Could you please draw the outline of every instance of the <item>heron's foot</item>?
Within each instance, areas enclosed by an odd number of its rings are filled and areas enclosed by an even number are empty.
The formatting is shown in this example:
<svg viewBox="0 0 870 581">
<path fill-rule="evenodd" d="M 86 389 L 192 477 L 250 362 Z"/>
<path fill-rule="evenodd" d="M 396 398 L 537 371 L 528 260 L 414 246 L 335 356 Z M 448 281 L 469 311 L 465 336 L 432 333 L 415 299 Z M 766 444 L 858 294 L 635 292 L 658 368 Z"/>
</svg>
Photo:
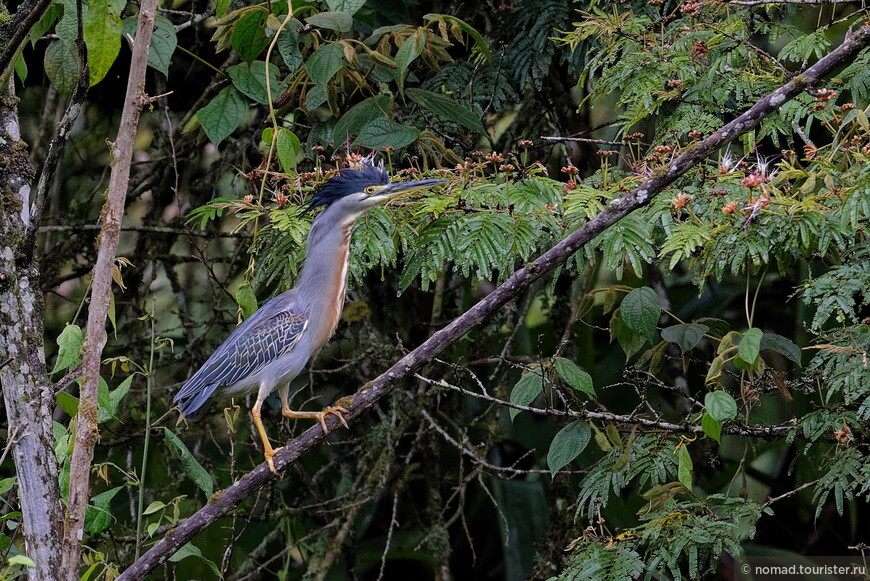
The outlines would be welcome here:
<svg viewBox="0 0 870 581">
<path fill-rule="evenodd" d="M 273 458 L 282 448 L 282 447 L 272 449 L 271 446 L 268 449 L 264 450 L 264 454 L 266 462 L 271 472 L 280 478 L 284 477 L 277 471 L 274 465 Z"/>
<path fill-rule="evenodd" d="M 342 414 L 349 413 L 347 409 L 341 406 L 328 406 L 318 414 L 318 419 L 325 435 L 327 433 L 327 429 L 325 423 L 326 416 L 331 414 L 336 416 L 345 428 L 350 429 Z"/>
<path fill-rule="evenodd" d="M 341 406 L 329 406 L 320 412 L 306 411 L 295 411 L 288 408 L 290 407 L 282 407 L 282 417 L 294 419 L 316 419 L 320 424 L 324 434 L 328 433 L 325 420 L 328 415 L 335 415 L 344 427 L 349 427 L 342 414 L 349 413 L 347 409 Z"/>
</svg>

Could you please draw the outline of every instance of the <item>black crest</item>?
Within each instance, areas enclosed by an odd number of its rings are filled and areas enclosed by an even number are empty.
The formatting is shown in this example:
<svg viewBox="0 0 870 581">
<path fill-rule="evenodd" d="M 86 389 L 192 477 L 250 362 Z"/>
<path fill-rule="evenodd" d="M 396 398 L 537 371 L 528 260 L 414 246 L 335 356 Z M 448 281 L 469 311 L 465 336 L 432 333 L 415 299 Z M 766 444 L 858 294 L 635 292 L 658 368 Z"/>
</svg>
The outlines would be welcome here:
<svg viewBox="0 0 870 581">
<path fill-rule="evenodd" d="M 369 186 L 385 185 L 389 183 L 389 177 L 383 166 L 383 161 L 376 164 L 373 159 L 373 154 L 365 158 L 360 162 L 359 169 L 350 168 L 342 169 L 338 175 L 329 179 L 319 188 L 305 205 L 305 212 L 310 211 L 320 206 L 326 206 L 343 197 L 351 194 L 363 192 Z"/>
</svg>

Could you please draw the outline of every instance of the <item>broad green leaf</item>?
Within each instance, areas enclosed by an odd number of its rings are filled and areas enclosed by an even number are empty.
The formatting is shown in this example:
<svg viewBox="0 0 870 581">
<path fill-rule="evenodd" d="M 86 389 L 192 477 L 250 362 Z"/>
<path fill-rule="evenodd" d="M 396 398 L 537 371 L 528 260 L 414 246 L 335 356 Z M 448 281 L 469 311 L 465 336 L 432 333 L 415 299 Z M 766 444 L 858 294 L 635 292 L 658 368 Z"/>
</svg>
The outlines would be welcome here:
<svg viewBox="0 0 870 581">
<path fill-rule="evenodd" d="M 63 6 L 63 12 L 55 28 L 55 32 L 59 39 L 75 46 L 75 42 L 78 37 L 78 17 L 77 13 L 76 0 L 62 0 L 58 3 Z M 86 19 L 89 6 L 85 3 L 82 3 L 82 20 Z"/>
<path fill-rule="evenodd" d="M 155 21 L 147 63 L 151 67 L 167 76 L 170 62 L 177 46 L 177 37 L 175 27 L 167 18 L 157 14 Z M 137 18 L 131 17 L 123 20 L 123 35 L 134 39 L 137 25 Z"/>
<path fill-rule="evenodd" d="M 281 56 L 291 73 L 296 71 L 303 61 L 303 57 L 299 47 L 300 37 L 298 31 L 303 25 L 299 20 L 291 19 L 281 32 L 277 42 L 278 49 Z"/>
<path fill-rule="evenodd" d="M 200 549 L 199 549 L 191 543 L 187 543 L 171 556 L 167 559 L 171 562 L 177 562 L 188 557 L 194 557 L 201 560 L 207 564 L 216 576 L 220 577 L 220 571 L 214 562 L 204 557 Z"/>
<path fill-rule="evenodd" d="M 760 350 L 761 341 L 763 337 L 763 332 L 757 328 L 749 328 L 744 334 L 738 346 L 738 355 L 742 360 L 750 365 L 754 364 L 758 358 Z"/>
<path fill-rule="evenodd" d="M 574 389 L 595 396 L 596 394 L 594 389 L 592 377 L 585 371 L 570 360 L 562 357 L 557 357 L 555 361 L 555 367 L 558 374 L 565 383 Z"/>
<path fill-rule="evenodd" d="M 299 138 L 291 130 L 284 128 L 279 128 L 276 146 L 279 162 L 285 172 L 291 172 L 296 166 L 297 158 L 301 151 L 302 147 Z"/>
<path fill-rule="evenodd" d="M 96 495 L 91 500 L 86 511 L 84 528 L 89 533 L 94 534 L 102 532 L 111 525 L 114 518 L 109 509 L 110 501 L 125 487 L 119 486 Z"/>
<path fill-rule="evenodd" d="M 98 377 L 98 422 L 101 423 L 105 422 L 114 417 L 111 407 L 111 399 L 108 384 L 103 377 Z"/>
<path fill-rule="evenodd" d="M 109 408 L 110 412 L 113 416 L 116 415 L 121 401 L 127 394 L 132 384 L 135 375 L 130 375 L 109 393 Z"/>
<path fill-rule="evenodd" d="M 122 28 L 120 14 L 126 4 L 125 0 L 95 0 L 88 3 L 88 9 L 83 18 L 83 33 L 87 50 L 87 57 L 90 75 L 89 80 L 90 86 L 94 86 L 104 78 L 115 61 L 120 51 Z"/>
<path fill-rule="evenodd" d="M 44 59 L 45 72 L 48 78 L 62 96 L 68 97 L 76 86 L 79 74 L 79 64 L 75 44 L 61 40 L 51 41 L 46 49 Z"/>
<path fill-rule="evenodd" d="M 211 141 L 217 146 L 227 137 L 240 126 L 248 111 L 248 105 L 241 93 L 233 87 L 226 87 L 205 106 L 197 112 L 197 118 Z"/>
<path fill-rule="evenodd" d="M 638 352 L 646 343 L 647 339 L 642 335 L 632 330 L 624 321 L 620 315 L 619 308 L 611 319 L 611 337 L 616 338 L 626 355 L 626 361 L 630 360 L 632 356 Z"/>
<path fill-rule="evenodd" d="M 324 104 L 327 100 L 327 94 L 325 86 L 315 85 L 308 89 L 305 99 L 305 108 L 311 111 Z M 309 139 L 310 141 L 310 134 Z"/>
<path fill-rule="evenodd" d="M 661 335 L 664 340 L 678 345 L 684 354 L 696 346 L 700 341 L 708 330 L 707 326 L 695 323 L 689 323 L 687 324 L 679 324 L 668 327 L 662 330 Z"/>
<path fill-rule="evenodd" d="M 79 399 L 64 391 L 59 391 L 56 397 L 57 403 L 66 414 L 71 417 L 75 417 L 78 412 Z"/>
<path fill-rule="evenodd" d="M 534 372 L 526 372 L 514 386 L 510 394 L 510 402 L 517 405 L 525 406 L 529 406 L 542 391 L 542 377 Z M 514 408 L 509 408 L 509 414 L 512 421 L 522 410 Z"/>
<path fill-rule="evenodd" d="M 166 506 L 164 502 L 158 501 L 153 501 L 145 509 L 142 514 L 147 515 L 152 514 L 160 510 Z"/>
<path fill-rule="evenodd" d="M 404 84 L 408 68 L 413 61 L 421 55 L 425 46 L 427 30 L 419 27 L 415 33 L 407 37 L 397 52 L 395 57 L 395 61 L 398 67 L 397 72 L 397 81 L 400 93 L 404 92 Z"/>
<path fill-rule="evenodd" d="M 330 11 L 335 11 L 344 12 L 353 15 L 364 5 L 366 0 L 327 0 L 326 3 Z"/>
<path fill-rule="evenodd" d="M 216 4 L 215 13 L 215 17 L 220 17 L 229 10 L 231 6 L 232 0 L 217 0 Z"/>
<path fill-rule="evenodd" d="M 678 479 L 689 491 L 693 491 L 692 478 L 693 463 L 687 445 L 681 445 L 678 452 Z"/>
<path fill-rule="evenodd" d="M 351 15 L 345 12 L 339 11 L 329 11 L 315 14 L 305 19 L 306 24 L 320 28 L 331 30 L 341 33 L 350 32 L 353 27 L 353 19 Z"/>
<path fill-rule="evenodd" d="M 268 103 L 268 96 L 266 82 L 266 65 L 265 61 L 256 60 L 251 63 L 242 63 L 228 67 L 227 72 L 232 80 L 234 86 L 241 92 L 255 101 L 264 104 Z M 270 63 L 268 68 L 269 72 L 269 87 L 273 102 L 279 95 L 279 83 L 278 78 L 280 73 L 278 67 Z"/>
<path fill-rule="evenodd" d="M 764 333 L 760 342 L 760 350 L 769 349 L 774 351 L 793 361 L 796 365 L 801 365 L 801 350 L 796 344 L 786 337 L 773 333 Z"/>
<path fill-rule="evenodd" d="M 475 114 L 463 103 L 448 96 L 417 88 L 408 88 L 405 93 L 408 97 L 424 109 L 444 119 L 458 124 L 468 129 L 485 136 L 486 130 L 479 116 Z"/>
<path fill-rule="evenodd" d="M 547 457 L 547 463 L 553 478 L 558 471 L 577 457 L 587 446 L 591 438 L 591 429 L 586 422 L 576 421 L 570 423 L 561 429 L 552 440 Z"/>
<path fill-rule="evenodd" d="M 167 440 L 180 454 L 181 461 L 184 468 L 188 475 L 203 491 L 208 498 L 212 495 L 214 488 L 214 484 L 212 478 L 191 453 L 183 442 L 172 432 L 168 428 L 164 427 Z"/>
<path fill-rule="evenodd" d="M 642 287 L 631 290 L 622 301 L 620 312 L 622 319 L 628 327 L 634 331 L 643 335 L 651 340 L 655 336 L 656 328 L 661 312 L 661 305 L 658 297 L 653 289 L 649 287 Z"/>
<path fill-rule="evenodd" d="M 72 324 L 66 326 L 58 337 L 57 341 L 58 345 L 58 353 L 57 360 L 51 374 L 64 370 L 73 369 L 81 363 L 81 353 L 84 343 L 84 339 L 82 329 L 77 325 Z"/>
<path fill-rule="evenodd" d="M 52 3 L 45 10 L 37 23 L 31 28 L 29 36 L 31 47 L 35 47 L 38 40 L 50 30 L 62 13 L 60 4 Z M 73 40 L 73 38 L 66 40 Z"/>
<path fill-rule="evenodd" d="M 243 317 L 246 318 L 250 317 L 258 308 L 258 304 L 256 296 L 252 288 L 248 284 L 244 284 L 237 289 L 235 298 L 237 303 L 241 309 Z"/>
<path fill-rule="evenodd" d="M 380 118 L 365 125 L 361 130 L 353 144 L 372 149 L 381 150 L 387 147 L 392 147 L 398 149 L 411 144 L 419 137 L 420 133 L 416 128 L 398 124 L 386 118 Z"/>
<path fill-rule="evenodd" d="M 28 74 L 28 69 L 26 61 L 23 54 L 18 54 L 13 65 L 14 70 L 21 83 L 23 83 L 26 81 Z"/>
<path fill-rule="evenodd" d="M 305 68 L 313 82 L 321 86 L 326 86 L 327 84 L 344 65 L 344 52 L 342 46 L 336 43 L 330 43 L 322 46 L 314 52 L 305 64 Z"/>
<path fill-rule="evenodd" d="M 722 422 L 733 420 L 737 414 L 737 403 L 730 394 L 723 390 L 717 390 L 708 393 L 705 397 L 704 403 L 708 414 L 715 420 Z"/>
<path fill-rule="evenodd" d="M 30 568 L 36 567 L 36 563 L 30 558 L 23 554 L 17 554 L 10 557 L 6 561 L 7 566 L 24 566 Z"/>
<path fill-rule="evenodd" d="M 4 494 L 10 490 L 15 486 L 17 479 L 16 477 L 9 477 L 0 479 L 0 495 Z"/>
<path fill-rule="evenodd" d="M 365 125 L 377 119 L 386 117 L 386 112 L 389 106 L 390 100 L 388 96 L 384 95 L 378 95 L 369 98 L 351 107 L 336 123 L 333 130 L 333 141 L 336 143 L 343 143 L 351 136 L 356 136 Z"/>
<path fill-rule="evenodd" d="M 265 32 L 265 24 L 268 14 L 266 10 L 255 9 L 239 19 L 234 28 L 232 39 L 232 47 L 244 61 L 250 63 L 260 55 L 268 46 L 270 41 Z"/>
<path fill-rule="evenodd" d="M 721 433 L 723 425 L 723 422 L 715 419 L 707 412 L 702 418 L 701 425 L 704 433 L 709 437 L 721 444 Z"/>
</svg>

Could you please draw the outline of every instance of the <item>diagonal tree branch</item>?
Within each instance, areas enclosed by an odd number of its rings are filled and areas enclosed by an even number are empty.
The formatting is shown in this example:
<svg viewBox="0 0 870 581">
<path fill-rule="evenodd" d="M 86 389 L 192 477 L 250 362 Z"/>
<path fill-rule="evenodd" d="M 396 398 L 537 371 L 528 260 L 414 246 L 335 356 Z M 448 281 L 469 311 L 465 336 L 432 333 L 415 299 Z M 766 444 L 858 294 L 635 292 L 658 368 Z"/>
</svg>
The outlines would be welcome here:
<svg viewBox="0 0 870 581">
<path fill-rule="evenodd" d="M 870 45 L 870 24 L 855 33 L 849 33 L 841 45 L 805 71 L 768 95 L 760 99 L 747 111 L 709 136 L 696 147 L 672 161 L 666 169 L 625 196 L 615 200 L 600 214 L 529 264 L 515 272 L 507 281 L 462 315 L 434 334 L 430 338 L 352 396 L 351 403 L 342 403 L 348 410 L 347 420 L 358 416 L 402 381 L 413 376 L 415 371 L 500 308 L 540 277 L 562 264 L 573 254 L 609 227 L 630 213 L 646 205 L 665 188 L 714 151 L 755 127 L 768 115 L 840 66 L 853 59 L 860 50 Z M 198 534 L 222 516 L 230 512 L 257 490 L 275 478 L 264 462 L 235 484 L 210 500 L 208 504 L 171 531 L 118 577 L 118 581 L 128 581 L 142 579 Z M 279 472 L 285 470 L 325 438 L 319 426 L 313 426 L 287 443 L 274 458 L 274 463 Z M 332 418 L 327 420 L 330 431 L 338 426 L 338 419 Z"/>
<path fill-rule="evenodd" d="M 129 181 L 134 142 L 141 110 L 148 101 L 144 94 L 145 75 L 150 42 L 155 20 L 157 0 L 145 0 L 141 3 L 124 104 L 117 139 L 109 146 L 112 167 L 108 188 L 108 198 L 102 213 L 103 227 L 98 238 L 98 253 L 93 275 L 92 290 L 82 362 L 82 381 L 75 442 L 70 463 L 70 485 L 68 505 L 64 517 L 64 530 L 61 551 L 63 561 L 59 579 L 77 580 L 80 560 L 85 513 L 90 491 L 90 472 L 94 447 L 98 438 L 97 422 L 98 414 L 98 386 L 102 350 L 106 340 L 106 319 L 111 297 L 114 265 Z"/>
</svg>

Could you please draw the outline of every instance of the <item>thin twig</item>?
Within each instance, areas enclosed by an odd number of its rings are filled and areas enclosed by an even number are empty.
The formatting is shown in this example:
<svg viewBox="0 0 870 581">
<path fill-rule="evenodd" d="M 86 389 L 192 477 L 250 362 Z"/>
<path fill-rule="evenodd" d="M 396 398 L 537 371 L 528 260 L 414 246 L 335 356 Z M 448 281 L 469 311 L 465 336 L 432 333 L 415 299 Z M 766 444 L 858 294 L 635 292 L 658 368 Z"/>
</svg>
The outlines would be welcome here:
<svg viewBox="0 0 870 581">
<path fill-rule="evenodd" d="M 763 509 L 769 506 L 774 503 L 794 495 L 801 491 L 813 486 L 818 483 L 820 479 L 817 479 L 812 481 L 805 483 L 795 489 L 781 495 L 768 499 L 762 506 Z"/>
</svg>

